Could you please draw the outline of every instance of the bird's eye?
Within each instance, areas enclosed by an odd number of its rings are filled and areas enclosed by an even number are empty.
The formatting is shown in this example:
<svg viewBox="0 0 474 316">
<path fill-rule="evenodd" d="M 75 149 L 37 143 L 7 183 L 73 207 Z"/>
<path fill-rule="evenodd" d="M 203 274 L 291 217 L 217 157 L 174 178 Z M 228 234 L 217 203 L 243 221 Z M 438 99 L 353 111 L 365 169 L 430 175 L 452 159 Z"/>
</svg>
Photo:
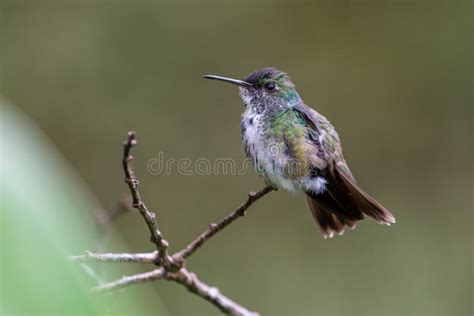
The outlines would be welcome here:
<svg viewBox="0 0 474 316">
<path fill-rule="evenodd" d="M 264 85 L 264 86 L 266 90 L 272 92 L 270 91 L 274 91 L 276 88 L 276 87 L 275 83 L 271 82 L 269 82 Z"/>
</svg>

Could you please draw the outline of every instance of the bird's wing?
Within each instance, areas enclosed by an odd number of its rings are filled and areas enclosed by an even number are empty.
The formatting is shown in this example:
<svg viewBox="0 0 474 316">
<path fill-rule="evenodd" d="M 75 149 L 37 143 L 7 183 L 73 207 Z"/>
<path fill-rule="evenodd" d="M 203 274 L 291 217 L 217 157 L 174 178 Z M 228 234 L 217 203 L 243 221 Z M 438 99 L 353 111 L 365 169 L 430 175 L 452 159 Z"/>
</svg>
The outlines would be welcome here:
<svg viewBox="0 0 474 316">
<path fill-rule="evenodd" d="M 309 129 L 314 131 L 318 138 L 311 137 L 311 132 L 309 132 L 309 138 L 316 143 L 317 148 L 322 148 L 327 164 L 325 180 L 327 181 L 326 187 L 326 191 L 321 194 L 315 194 L 311 192 L 306 193 L 319 204 L 324 210 L 328 210 L 337 216 L 338 219 L 352 221 L 363 219 L 364 214 L 373 218 L 378 222 L 384 224 L 389 224 L 395 222 L 393 215 L 374 199 L 360 188 L 358 187 L 354 178 L 343 156 L 340 140 L 338 135 L 334 128 L 326 118 L 307 106 L 301 103 L 294 108 L 304 119 Z"/>
<path fill-rule="evenodd" d="M 336 167 L 355 183 L 356 181 L 343 156 L 341 144 L 339 136 L 334 128 L 327 118 L 317 112 L 303 103 L 300 103 L 294 108 L 305 120 L 308 127 L 318 138 L 309 136 L 317 146 L 321 148 L 328 164 L 329 169 L 333 174 Z"/>
</svg>

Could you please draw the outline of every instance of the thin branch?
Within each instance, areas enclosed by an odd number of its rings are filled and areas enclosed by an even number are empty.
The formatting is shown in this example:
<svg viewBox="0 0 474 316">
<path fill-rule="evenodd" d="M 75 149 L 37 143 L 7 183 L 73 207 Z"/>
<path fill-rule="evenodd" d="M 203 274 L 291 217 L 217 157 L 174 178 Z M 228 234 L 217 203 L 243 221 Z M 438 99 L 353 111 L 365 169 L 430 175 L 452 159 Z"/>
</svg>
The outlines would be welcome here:
<svg viewBox="0 0 474 316">
<path fill-rule="evenodd" d="M 210 224 L 207 230 L 206 230 L 194 240 L 184 248 L 172 257 L 178 260 L 183 260 L 187 258 L 193 254 L 197 250 L 208 240 L 213 236 L 222 230 L 238 218 L 245 215 L 246 210 L 254 203 L 267 194 L 272 191 L 276 189 L 272 186 L 267 186 L 261 190 L 257 192 L 250 192 L 246 201 L 241 204 L 237 209 L 228 215 L 222 220 L 216 224 L 217 223 Z"/>
<path fill-rule="evenodd" d="M 178 273 L 166 275 L 166 279 L 173 280 L 187 288 L 190 292 L 194 293 L 210 302 L 217 307 L 223 312 L 228 315 L 243 316 L 255 316 L 259 314 L 248 310 L 247 309 L 220 293 L 219 289 L 215 287 L 211 287 L 198 279 L 196 275 L 183 267 Z"/>
<path fill-rule="evenodd" d="M 139 182 L 136 177 L 130 163 L 133 158 L 130 154 L 130 151 L 137 143 L 135 132 L 132 131 L 128 133 L 128 139 L 123 143 L 124 148 L 122 162 L 123 169 L 125 174 L 125 181 L 128 186 L 133 199 L 132 204 L 133 207 L 139 210 L 147 225 L 151 235 L 150 241 L 155 244 L 159 254 L 158 261 L 161 265 L 166 266 L 172 265 L 172 260 L 168 254 L 168 242 L 163 237 L 161 232 L 158 227 L 155 214 L 149 210 L 143 201 L 138 191 L 138 186 Z"/>
<path fill-rule="evenodd" d="M 149 272 L 123 277 L 119 280 L 103 284 L 94 288 L 93 291 L 97 292 L 104 293 L 131 285 L 135 284 L 144 283 L 160 279 L 164 279 L 177 282 L 188 289 L 191 292 L 203 298 L 208 301 L 228 315 L 241 316 L 258 316 L 258 313 L 247 310 L 246 308 L 231 300 L 221 293 L 218 288 L 209 286 L 197 278 L 197 276 L 193 273 L 182 267 L 178 272 L 171 273 L 167 273 L 163 266 Z"/>
<path fill-rule="evenodd" d="M 70 256 L 69 259 L 78 262 L 117 262 L 115 263 L 124 262 L 147 263 L 155 263 L 159 252 L 155 251 L 150 253 L 93 253 L 89 251 L 85 251 L 84 255 L 74 256 Z"/>
<path fill-rule="evenodd" d="M 130 154 L 131 149 L 138 143 L 134 132 L 129 132 L 128 137 L 124 144 L 122 164 L 125 175 L 125 181 L 129 188 L 132 198 L 132 206 L 139 210 L 147 225 L 151 235 L 150 239 L 155 245 L 157 250 L 149 253 L 94 253 L 87 251 L 81 256 L 70 256 L 70 259 L 81 263 L 88 262 L 118 262 L 153 263 L 162 266 L 149 272 L 124 277 L 115 281 L 97 286 L 93 290 L 99 292 L 107 292 L 130 285 L 152 281 L 159 279 L 164 279 L 176 282 L 184 286 L 191 292 L 210 302 L 215 306 L 228 315 L 249 316 L 254 316 L 259 314 L 250 311 L 222 294 L 217 288 L 209 286 L 197 278 L 195 274 L 184 268 L 185 259 L 189 257 L 199 249 L 203 244 L 238 218 L 245 215 L 246 211 L 251 205 L 276 188 L 268 186 L 257 192 L 250 192 L 247 199 L 235 210 L 219 222 L 211 226 L 184 248 L 172 256 L 168 255 L 168 243 L 164 238 L 158 227 L 155 213 L 149 210 L 142 200 L 138 190 L 139 182 L 135 175 L 130 162 L 133 158 Z"/>
<path fill-rule="evenodd" d="M 163 278 L 163 276 L 165 273 L 165 268 L 161 267 L 154 270 L 144 273 L 134 275 L 130 276 L 125 276 L 118 280 L 113 282 L 103 284 L 94 288 L 93 287 L 93 291 L 103 293 L 130 285 L 134 284 L 147 282 L 152 281 Z"/>
</svg>

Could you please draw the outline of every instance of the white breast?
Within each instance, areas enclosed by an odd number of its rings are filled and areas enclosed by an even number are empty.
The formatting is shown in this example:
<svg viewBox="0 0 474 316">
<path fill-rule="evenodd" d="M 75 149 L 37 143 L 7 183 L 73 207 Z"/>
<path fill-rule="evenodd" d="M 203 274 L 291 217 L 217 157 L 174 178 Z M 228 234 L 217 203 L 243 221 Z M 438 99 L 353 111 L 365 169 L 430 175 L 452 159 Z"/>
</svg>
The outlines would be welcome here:
<svg viewBox="0 0 474 316">
<path fill-rule="evenodd" d="M 248 112 L 243 115 L 242 120 L 242 124 L 245 129 L 243 135 L 244 143 L 246 144 L 249 155 L 257 171 L 271 182 L 279 187 L 293 192 L 296 188 L 295 183 L 291 180 L 286 178 L 283 172 L 283 170 L 288 162 L 286 156 L 281 154 L 282 148 L 277 148 L 270 139 L 265 139 L 260 128 L 261 122 L 261 116 L 260 116 L 254 112 Z"/>
</svg>

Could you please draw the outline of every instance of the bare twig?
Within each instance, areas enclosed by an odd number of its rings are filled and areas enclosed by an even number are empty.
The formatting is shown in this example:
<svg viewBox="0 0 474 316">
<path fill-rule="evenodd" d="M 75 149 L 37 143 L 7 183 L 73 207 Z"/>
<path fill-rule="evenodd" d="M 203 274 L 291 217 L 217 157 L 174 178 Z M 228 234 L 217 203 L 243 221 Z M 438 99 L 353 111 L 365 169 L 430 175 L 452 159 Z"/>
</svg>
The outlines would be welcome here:
<svg viewBox="0 0 474 316">
<path fill-rule="evenodd" d="M 215 287 L 211 287 L 198 279 L 196 275 L 185 268 L 182 268 L 177 272 L 168 273 L 163 266 L 149 272 L 129 276 L 125 276 L 118 280 L 95 287 L 93 290 L 97 292 L 105 293 L 134 284 L 149 282 L 159 279 L 164 279 L 177 282 L 187 288 L 190 292 L 194 293 L 210 302 L 217 307 L 223 312 L 229 315 L 242 316 L 257 316 L 258 314 L 248 310 L 224 295 Z"/>
<path fill-rule="evenodd" d="M 128 139 L 123 143 L 124 148 L 123 155 L 122 164 L 125 175 L 125 181 L 128 186 L 133 199 L 132 204 L 133 207 L 139 210 L 147 225 L 151 235 L 150 240 L 155 244 L 159 254 L 158 261 L 161 265 L 169 267 L 172 265 L 172 260 L 168 253 L 168 242 L 163 237 L 161 232 L 158 228 L 155 213 L 151 212 L 144 203 L 139 193 L 138 188 L 139 182 L 134 173 L 130 163 L 133 158 L 130 154 L 131 148 L 137 144 L 135 133 L 132 131 L 128 133 Z"/>
<path fill-rule="evenodd" d="M 83 255 L 75 256 L 70 256 L 69 258 L 74 261 L 79 262 L 125 262 L 148 263 L 155 263 L 159 252 L 156 251 L 148 253 L 93 253 L 87 250 Z"/>
<path fill-rule="evenodd" d="M 93 291 L 100 292 L 107 292 L 130 285 L 140 283 L 157 280 L 162 278 L 165 273 L 165 268 L 161 267 L 154 270 L 144 273 L 134 275 L 130 276 L 125 276 L 118 280 L 113 282 L 103 284 L 94 288 L 93 287 Z"/>
<path fill-rule="evenodd" d="M 200 235 L 184 248 L 171 256 L 168 253 L 168 244 L 158 227 L 155 214 L 146 207 L 138 191 L 138 182 L 130 162 L 133 158 L 130 154 L 131 148 L 137 144 L 135 132 L 129 132 L 128 137 L 124 144 L 122 163 L 126 181 L 132 197 L 132 206 L 138 210 L 146 223 L 151 235 L 151 239 L 157 250 L 149 253 L 94 253 L 87 251 L 82 255 L 69 257 L 70 259 L 81 263 L 88 262 L 118 262 L 151 263 L 162 266 L 148 272 L 129 276 L 125 276 L 118 280 L 108 283 L 103 283 L 93 289 L 98 292 L 107 292 L 130 285 L 162 279 L 176 282 L 184 286 L 191 292 L 210 302 L 227 315 L 254 316 L 259 314 L 250 311 L 223 295 L 217 288 L 209 286 L 197 278 L 195 274 L 187 270 L 184 266 L 185 260 L 198 250 L 203 244 L 238 218 L 245 215 L 246 211 L 251 205 L 276 188 L 268 186 L 257 192 L 250 192 L 247 199 L 235 210 L 217 223 L 212 224 Z"/>
<path fill-rule="evenodd" d="M 256 316 L 258 313 L 250 311 L 225 296 L 215 287 L 211 287 L 198 279 L 196 275 L 184 268 L 182 268 L 179 273 L 167 275 L 167 279 L 173 280 L 184 286 L 190 291 L 205 299 L 215 305 L 223 312 L 229 315 L 250 316 Z"/>
<path fill-rule="evenodd" d="M 187 258 L 191 255 L 197 250 L 208 240 L 217 233 L 223 229 L 234 221 L 238 218 L 245 215 L 246 210 L 255 202 L 270 192 L 276 189 L 272 186 L 267 186 L 261 190 L 257 192 L 250 192 L 246 201 L 241 204 L 237 209 L 225 217 L 224 219 L 217 223 L 210 224 L 207 230 L 206 230 L 194 240 L 184 248 L 173 256 L 176 260 L 183 260 Z"/>
</svg>

